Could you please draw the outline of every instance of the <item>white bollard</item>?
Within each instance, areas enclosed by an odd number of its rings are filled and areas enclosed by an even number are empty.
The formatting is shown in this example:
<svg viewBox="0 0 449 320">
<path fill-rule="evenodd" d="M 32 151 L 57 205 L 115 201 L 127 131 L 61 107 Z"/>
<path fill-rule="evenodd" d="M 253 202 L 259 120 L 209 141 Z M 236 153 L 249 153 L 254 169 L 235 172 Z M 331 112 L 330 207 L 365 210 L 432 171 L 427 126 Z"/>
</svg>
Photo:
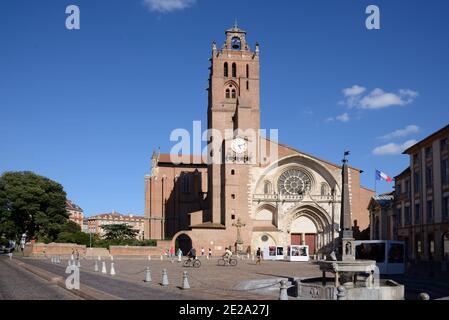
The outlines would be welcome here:
<svg viewBox="0 0 449 320">
<path fill-rule="evenodd" d="M 250 254 L 248 252 L 247 256 L 247 260 L 251 259 L 250 258 Z"/>
<path fill-rule="evenodd" d="M 188 280 L 187 271 L 184 271 L 183 274 L 183 279 L 182 288 L 183 290 L 190 289 L 190 286 Z"/>
<path fill-rule="evenodd" d="M 208 260 L 210 259 L 208 254 L 206 257 L 207 261 Z"/>
<path fill-rule="evenodd" d="M 287 283 L 285 280 L 281 280 L 280 283 L 280 289 L 279 300 L 288 300 L 288 296 L 287 291 L 288 288 Z"/>
<path fill-rule="evenodd" d="M 57 263 L 60 264 L 61 262 L 61 258 L 59 255 L 57 258 Z"/>
<path fill-rule="evenodd" d="M 112 255 L 111 256 L 111 261 L 115 260 L 114 259 Z"/>
<path fill-rule="evenodd" d="M 102 261 L 102 271 L 100 271 L 104 274 L 106 274 L 107 273 L 105 261 Z"/>
<path fill-rule="evenodd" d="M 114 264 L 115 263 L 111 262 L 110 275 L 112 276 L 116 275 L 115 268 L 114 269 Z"/>
<path fill-rule="evenodd" d="M 146 269 L 145 278 L 144 282 L 145 281 L 146 282 L 150 282 L 152 281 L 150 269 L 148 266 Z"/>
<path fill-rule="evenodd" d="M 10 252 L 9 255 L 10 260 L 12 260 L 12 252 Z"/>
<path fill-rule="evenodd" d="M 166 269 L 163 269 L 162 274 L 162 281 L 161 285 L 164 286 L 168 286 L 169 284 L 168 278 L 167 271 Z"/>
<path fill-rule="evenodd" d="M 148 261 L 151 261 L 151 255 L 148 255 Z"/>
<path fill-rule="evenodd" d="M 101 258 L 98 254 L 98 261 L 101 261 Z"/>
<path fill-rule="evenodd" d="M 181 255 L 178 255 L 178 262 L 181 262 L 182 260 L 182 259 Z"/>
<path fill-rule="evenodd" d="M 161 253 L 160 260 L 163 261 L 163 255 Z"/>
<path fill-rule="evenodd" d="M 98 272 L 99 271 L 98 262 L 99 261 L 95 261 L 94 270 L 96 272 Z"/>
</svg>

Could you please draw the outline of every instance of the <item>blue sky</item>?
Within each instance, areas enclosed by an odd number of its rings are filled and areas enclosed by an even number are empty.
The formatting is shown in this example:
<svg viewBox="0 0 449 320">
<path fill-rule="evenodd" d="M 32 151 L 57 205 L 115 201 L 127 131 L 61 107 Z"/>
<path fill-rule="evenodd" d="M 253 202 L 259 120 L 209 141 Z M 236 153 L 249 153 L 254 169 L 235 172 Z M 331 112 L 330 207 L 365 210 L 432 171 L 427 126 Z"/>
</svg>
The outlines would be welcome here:
<svg viewBox="0 0 449 320">
<path fill-rule="evenodd" d="M 192 128 L 192 120 L 201 120 L 206 125 L 208 67 L 212 41 L 224 42 L 224 31 L 237 21 L 246 30 L 251 45 L 258 41 L 261 47 L 261 124 L 263 128 L 278 128 L 281 142 L 330 161 L 339 162 L 345 147 L 352 151 L 350 163 L 364 170 L 362 185 L 374 187 L 374 169 L 379 168 L 393 177 L 408 165 L 408 158 L 400 152 L 405 146 L 428 135 L 448 123 L 449 61 L 449 0 L 415 1 L 352 0 L 344 1 L 269 1 L 147 0 L 119 0 L 115 1 L 65 0 L 32 1 L 0 1 L 0 172 L 12 170 L 30 170 L 49 177 L 63 184 L 69 198 L 81 206 L 87 215 L 110 211 L 143 214 L 144 199 L 143 176 L 150 171 L 150 157 L 153 148 L 161 147 L 162 152 L 168 152 L 174 144 L 168 140 L 174 128 Z M 365 29 L 365 8 L 371 4 L 379 5 L 381 15 L 381 30 Z M 71 4 L 79 5 L 81 13 L 81 30 L 65 29 L 66 7 Z M 378 183 L 378 191 L 389 191 L 392 184 Z"/>
</svg>

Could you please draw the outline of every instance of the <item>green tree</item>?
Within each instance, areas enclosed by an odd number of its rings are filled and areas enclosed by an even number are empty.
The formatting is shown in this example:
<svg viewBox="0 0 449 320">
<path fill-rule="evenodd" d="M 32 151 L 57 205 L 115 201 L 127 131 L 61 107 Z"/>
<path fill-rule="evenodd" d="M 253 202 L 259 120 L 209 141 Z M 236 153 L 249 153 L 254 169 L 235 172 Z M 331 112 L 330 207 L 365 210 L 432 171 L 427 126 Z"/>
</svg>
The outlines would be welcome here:
<svg viewBox="0 0 449 320">
<path fill-rule="evenodd" d="M 27 232 L 28 237 L 32 238 L 36 237 L 41 240 L 54 241 L 61 231 L 62 227 L 68 220 L 68 214 L 66 210 L 66 194 L 60 184 L 49 179 L 30 172 L 27 171 L 23 172 L 6 172 L 0 176 L 0 235 L 9 238 L 19 240 L 22 233 Z"/>
<path fill-rule="evenodd" d="M 102 227 L 105 232 L 104 236 L 102 237 L 106 240 L 119 241 L 130 240 L 135 239 L 136 235 L 137 235 L 138 231 L 133 229 L 132 227 L 126 224 L 112 224 L 110 225 L 106 225 L 102 226 Z"/>
</svg>

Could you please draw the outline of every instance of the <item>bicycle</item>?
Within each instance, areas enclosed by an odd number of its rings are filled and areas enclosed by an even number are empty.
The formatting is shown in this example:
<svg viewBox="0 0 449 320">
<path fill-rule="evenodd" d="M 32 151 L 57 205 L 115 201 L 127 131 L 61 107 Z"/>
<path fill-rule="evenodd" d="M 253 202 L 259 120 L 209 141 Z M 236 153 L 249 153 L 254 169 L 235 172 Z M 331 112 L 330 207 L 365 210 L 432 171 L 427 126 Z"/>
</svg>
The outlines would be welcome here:
<svg viewBox="0 0 449 320">
<path fill-rule="evenodd" d="M 186 267 L 190 267 L 199 268 L 201 266 L 201 262 L 200 260 L 196 258 L 194 259 L 188 258 L 188 259 L 184 261 L 183 266 Z"/>
<path fill-rule="evenodd" d="M 235 258 L 230 258 L 229 261 L 228 265 L 233 266 L 237 266 L 238 260 Z M 226 260 L 224 257 L 220 257 L 222 258 L 218 259 L 218 264 L 219 266 L 223 266 L 227 265 Z"/>
</svg>

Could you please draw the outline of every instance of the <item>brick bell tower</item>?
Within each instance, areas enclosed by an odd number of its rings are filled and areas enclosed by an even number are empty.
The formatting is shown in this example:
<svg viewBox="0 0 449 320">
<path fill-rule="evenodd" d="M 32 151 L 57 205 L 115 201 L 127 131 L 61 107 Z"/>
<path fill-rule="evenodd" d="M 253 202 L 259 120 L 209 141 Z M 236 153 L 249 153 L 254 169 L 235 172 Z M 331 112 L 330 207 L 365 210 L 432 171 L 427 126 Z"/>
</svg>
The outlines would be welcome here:
<svg viewBox="0 0 449 320">
<path fill-rule="evenodd" d="M 222 135 L 215 138 L 213 132 L 209 140 L 208 154 L 209 158 L 208 179 L 210 206 L 209 219 L 215 224 L 222 224 L 233 234 L 234 225 L 239 217 L 245 226 L 241 228 L 241 234 L 246 247 L 250 242 L 250 232 L 252 228 L 249 217 L 250 193 L 250 183 L 249 170 L 251 166 L 257 164 L 258 132 L 260 125 L 260 89 L 259 66 L 259 47 L 257 43 L 253 52 L 247 43 L 246 32 L 235 24 L 232 28 L 226 31 L 226 41 L 221 49 L 217 49 L 216 42 L 213 43 L 208 92 L 208 128 L 218 130 Z M 253 128 L 254 135 L 244 131 Z M 220 158 L 219 163 L 211 160 Z M 231 136 L 225 134 L 230 132 L 234 132 Z M 244 132 L 235 132 L 236 129 Z"/>
</svg>

